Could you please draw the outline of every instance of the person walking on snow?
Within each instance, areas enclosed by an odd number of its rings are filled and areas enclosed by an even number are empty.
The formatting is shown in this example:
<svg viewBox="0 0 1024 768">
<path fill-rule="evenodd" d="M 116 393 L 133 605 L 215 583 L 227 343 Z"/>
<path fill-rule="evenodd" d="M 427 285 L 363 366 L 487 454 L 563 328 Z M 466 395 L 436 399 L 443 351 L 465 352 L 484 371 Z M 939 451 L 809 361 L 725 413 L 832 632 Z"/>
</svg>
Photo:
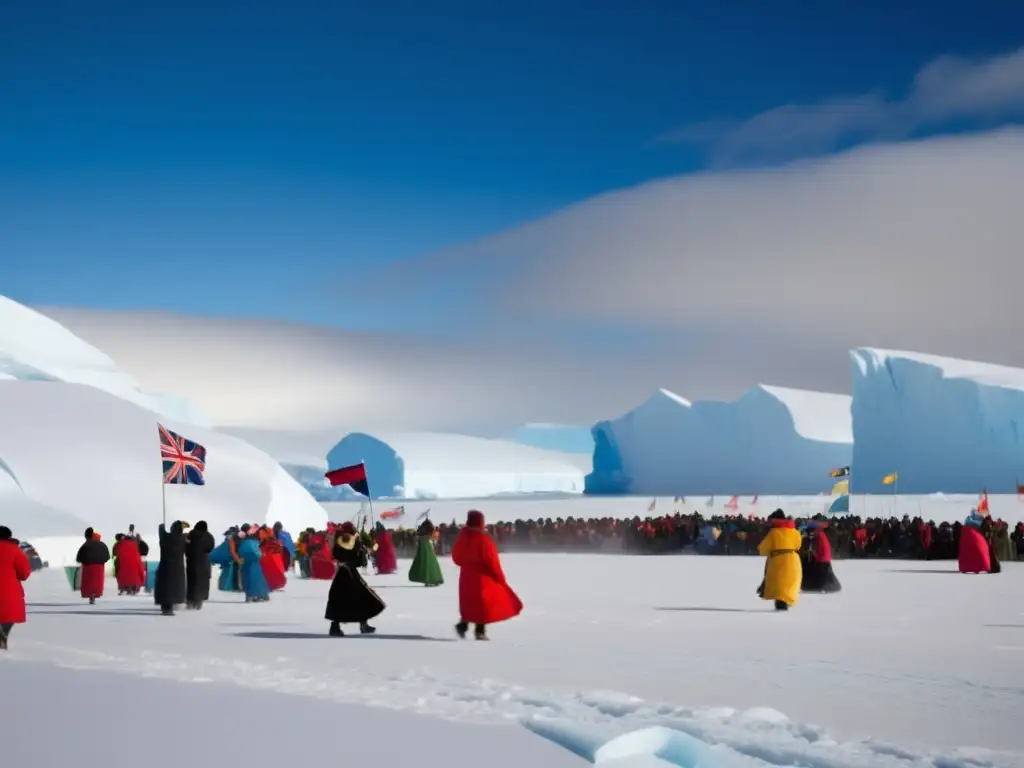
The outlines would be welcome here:
<svg viewBox="0 0 1024 768">
<path fill-rule="evenodd" d="M 758 547 L 759 554 L 766 557 L 765 577 L 763 587 L 758 589 L 762 599 L 773 601 L 776 611 L 785 611 L 797 603 L 802 580 L 802 565 L 799 553 L 802 545 L 802 538 L 793 520 L 787 518 L 782 510 L 778 509 L 769 516 L 772 527 Z"/>
<path fill-rule="evenodd" d="M 524 605 L 508 584 L 502 569 L 496 545 L 484 529 L 484 517 L 482 511 L 472 510 L 468 512 L 466 525 L 460 532 L 452 550 L 452 561 L 460 568 L 459 589 L 460 621 L 455 627 L 459 638 L 465 638 L 470 624 L 474 624 L 474 635 L 476 640 L 487 640 L 486 625 L 504 621 L 520 615 Z"/>
<path fill-rule="evenodd" d="M 26 581 L 31 574 L 31 566 L 18 541 L 12 538 L 12 531 L 5 526 L 0 526 L 0 650 L 7 650 L 8 641 L 13 625 L 26 622 L 26 607 L 22 582 Z"/>
<path fill-rule="evenodd" d="M 175 607 L 186 602 L 185 531 L 187 524 L 180 521 L 176 521 L 171 524 L 169 532 L 162 523 L 159 527 L 159 540 L 160 556 L 154 591 L 154 602 L 160 606 L 162 615 L 173 616 Z"/>
<path fill-rule="evenodd" d="M 106 545 L 102 542 L 100 534 L 90 527 L 84 533 L 85 541 L 77 552 L 76 560 L 81 566 L 80 591 L 81 597 L 89 600 L 91 606 L 99 598 L 103 596 L 105 580 L 105 567 L 110 558 L 110 554 Z"/>
<path fill-rule="evenodd" d="M 333 637 L 344 637 L 340 624 L 359 623 L 361 634 L 371 634 L 377 631 L 367 622 L 385 611 L 385 604 L 372 588 L 368 586 L 359 572 L 359 568 L 365 568 L 368 562 L 368 554 L 352 523 L 344 523 L 335 533 L 332 554 L 338 566 L 329 591 L 325 617 L 330 622 L 329 635 Z"/>
</svg>

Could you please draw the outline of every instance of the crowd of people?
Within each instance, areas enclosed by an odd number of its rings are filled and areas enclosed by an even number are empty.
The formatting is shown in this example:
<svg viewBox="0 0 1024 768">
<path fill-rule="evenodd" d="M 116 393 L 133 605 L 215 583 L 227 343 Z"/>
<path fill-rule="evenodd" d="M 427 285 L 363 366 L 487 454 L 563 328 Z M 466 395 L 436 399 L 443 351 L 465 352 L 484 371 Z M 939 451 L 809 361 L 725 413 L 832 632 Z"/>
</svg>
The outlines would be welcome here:
<svg viewBox="0 0 1024 768">
<path fill-rule="evenodd" d="M 640 517 L 624 520 L 612 518 L 519 520 L 489 524 L 488 531 L 502 552 L 594 552 L 636 554 L 690 553 L 712 555 L 757 555 L 759 544 L 773 527 L 769 518 L 720 515 L 706 517 L 697 512 L 690 514 L 676 512 L 671 515 Z M 861 519 L 855 516 L 819 516 L 795 521 L 804 533 L 814 524 L 826 523 L 827 536 L 835 558 L 900 558 L 930 560 L 956 560 L 959 556 L 962 521 L 937 523 L 917 517 Z M 983 517 L 982 531 L 1000 561 L 1024 560 L 1024 522 L 1012 528 L 1004 521 Z M 420 534 L 414 529 L 399 529 L 392 534 L 399 556 L 410 556 L 417 546 Z M 442 554 L 450 551 L 461 527 L 454 522 L 437 526 L 435 534 L 437 551 Z"/>
<path fill-rule="evenodd" d="M 214 566 L 219 566 L 218 590 L 243 594 L 246 603 L 264 603 L 287 585 L 289 577 L 331 580 L 324 617 L 329 623 L 329 636 L 343 637 L 342 624 L 356 624 L 364 635 L 377 631 L 369 622 L 387 607 L 360 572 L 370 566 L 380 575 L 398 572 L 398 560 L 390 531 L 379 524 L 371 531 L 358 531 L 353 523 L 329 524 L 323 532 L 307 528 L 296 540 L 280 525 L 244 524 L 225 531 L 218 545 L 204 520 L 193 527 L 181 520 L 159 527 L 159 560 L 153 565 L 146 561 L 151 548 L 132 527 L 127 534 L 116 534 L 113 547 L 109 549 L 98 531 L 88 527 L 76 555 L 77 566 L 67 568 L 73 589 L 92 605 L 103 598 L 111 559 L 119 597 L 150 593 L 161 614 L 172 617 L 179 606 L 199 611 L 209 599 Z M 482 512 L 471 511 L 452 548 L 452 560 L 459 569 L 459 618 L 454 631 L 465 639 L 471 626 L 476 640 L 488 640 L 486 626 L 513 618 L 521 613 L 523 605 L 506 581 L 495 542 L 487 533 Z M 26 622 L 27 612 L 23 584 L 33 571 L 28 556 L 9 528 L 0 525 L 0 650 L 6 650 L 13 627 Z M 435 530 L 427 520 L 420 526 L 418 544 L 409 575 L 410 580 L 426 587 L 437 587 L 445 582 L 434 546 Z"/>
<path fill-rule="evenodd" d="M 464 639 L 472 626 L 475 639 L 487 640 L 487 625 L 517 617 L 524 607 L 506 581 L 498 552 L 594 552 L 656 554 L 688 552 L 724 555 L 756 554 L 766 558 L 765 576 L 756 594 L 782 612 L 795 605 L 800 591 L 836 592 L 842 589 L 832 567 L 833 558 L 878 558 L 957 559 L 961 573 L 999 573 L 1002 561 L 1024 558 L 1024 523 L 1013 528 L 974 509 L 964 522 L 937 524 L 917 518 L 863 520 L 855 516 L 794 520 L 779 509 L 764 519 L 724 516 L 705 518 L 698 513 L 631 519 L 566 519 L 486 523 L 482 513 L 471 509 L 464 524 L 435 525 L 427 518 L 415 529 L 389 530 L 379 523 L 372 529 L 359 530 L 350 522 L 302 531 L 296 540 L 280 525 L 244 524 L 225 531 L 219 545 L 203 520 L 192 527 L 180 520 L 159 528 L 159 559 L 153 568 L 147 561 L 149 546 L 134 530 L 116 535 L 111 551 L 98 531 L 87 529 L 75 560 L 73 588 L 92 605 L 103 596 L 110 559 L 120 596 L 149 592 L 163 615 L 173 616 L 178 606 L 200 611 L 210 595 L 214 566 L 219 566 L 218 590 L 243 594 L 246 603 L 263 603 L 287 586 L 289 575 L 331 581 L 325 613 L 330 636 L 343 637 L 342 624 L 356 624 L 364 635 L 377 631 L 369 622 L 385 610 L 386 605 L 360 573 L 371 565 L 379 576 L 397 573 L 399 555 L 412 558 L 408 579 L 429 588 L 445 583 L 437 554 L 449 555 L 460 570 L 458 635 Z M 13 625 L 26 622 L 23 583 L 34 570 L 25 550 L 7 527 L 0 526 L 0 650 L 6 649 Z"/>
</svg>

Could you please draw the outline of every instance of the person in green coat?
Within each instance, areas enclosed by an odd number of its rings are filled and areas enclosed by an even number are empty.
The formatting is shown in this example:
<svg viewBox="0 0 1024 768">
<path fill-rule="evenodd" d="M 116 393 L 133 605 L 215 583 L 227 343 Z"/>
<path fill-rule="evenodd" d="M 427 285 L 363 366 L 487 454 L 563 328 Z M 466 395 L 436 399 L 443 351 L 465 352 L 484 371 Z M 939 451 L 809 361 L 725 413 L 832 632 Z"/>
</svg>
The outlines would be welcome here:
<svg viewBox="0 0 1024 768">
<path fill-rule="evenodd" d="M 434 548 L 433 538 L 434 526 L 429 519 L 425 519 L 417 530 L 418 541 L 416 554 L 409 572 L 409 580 L 414 583 L 422 584 L 427 587 L 435 587 L 444 584 L 443 575 Z"/>
</svg>

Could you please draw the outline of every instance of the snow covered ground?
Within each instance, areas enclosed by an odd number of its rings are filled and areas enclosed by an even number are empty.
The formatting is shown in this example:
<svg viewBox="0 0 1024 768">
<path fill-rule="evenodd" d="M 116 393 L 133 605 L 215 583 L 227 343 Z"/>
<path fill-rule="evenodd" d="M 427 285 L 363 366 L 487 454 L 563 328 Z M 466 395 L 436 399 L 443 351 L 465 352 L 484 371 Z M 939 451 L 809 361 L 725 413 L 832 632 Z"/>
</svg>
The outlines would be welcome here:
<svg viewBox="0 0 1024 768">
<path fill-rule="evenodd" d="M 426 759 L 450 766 L 569 766 L 593 763 L 632 768 L 660 766 L 785 766 L 1018 767 L 1024 763 L 1024 734 L 1018 724 L 1024 697 L 1024 567 L 1009 563 L 999 576 L 960 576 L 953 564 L 882 561 L 837 564 L 844 591 L 833 596 L 803 596 L 795 611 L 777 615 L 753 596 L 764 563 L 757 558 L 507 555 L 506 572 L 527 606 L 522 618 L 492 628 L 492 643 L 456 642 L 457 576 L 445 561 L 447 585 L 433 591 L 410 585 L 403 576 L 369 577 L 389 606 L 374 637 L 331 640 L 322 617 L 327 583 L 294 581 L 267 605 L 244 605 L 237 596 L 218 593 L 202 612 L 163 618 L 148 599 L 108 597 L 92 608 L 72 594 L 61 571 L 39 572 L 27 584 L 30 623 L 15 628 L 11 650 L 0 658 L 0 678 L 26 692 L 3 715 L 5 747 L 19 765 L 71 762 L 70 743 L 125 744 L 132 761 L 172 723 L 179 733 L 200 734 L 211 765 L 228 758 L 236 728 L 251 731 L 272 722 L 275 736 L 245 751 L 247 765 L 282 765 L 289 740 L 335 732 L 333 747 L 345 765 L 363 756 L 385 766 Z M 179 765 L 152 750 L 145 749 L 147 766 Z M 119 766 L 116 750 L 104 750 L 104 765 Z M 56 722 L 67 739 L 47 738 Z"/>
</svg>

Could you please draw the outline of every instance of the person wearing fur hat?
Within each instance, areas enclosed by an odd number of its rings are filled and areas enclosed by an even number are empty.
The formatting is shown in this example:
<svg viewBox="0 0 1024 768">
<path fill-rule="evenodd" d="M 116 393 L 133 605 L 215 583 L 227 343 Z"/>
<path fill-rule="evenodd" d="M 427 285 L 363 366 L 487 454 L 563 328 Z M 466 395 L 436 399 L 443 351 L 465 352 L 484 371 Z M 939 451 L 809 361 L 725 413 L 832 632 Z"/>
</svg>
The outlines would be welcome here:
<svg viewBox="0 0 1024 768">
<path fill-rule="evenodd" d="M 991 548 L 983 532 L 984 518 L 973 508 L 961 529 L 958 550 L 958 568 L 960 572 L 969 574 L 998 572 L 998 564 L 994 570 Z"/>
<path fill-rule="evenodd" d="M 330 588 L 324 618 L 330 622 L 329 635 L 333 637 L 343 637 L 342 624 L 359 624 L 361 634 L 371 634 L 377 630 L 368 624 L 369 620 L 381 614 L 385 609 L 385 604 L 373 589 L 368 586 L 358 570 L 368 565 L 368 553 L 352 523 L 345 523 L 334 532 L 332 555 L 338 566 Z"/>
<path fill-rule="evenodd" d="M 28 559 L 17 540 L 13 539 L 11 530 L 5 526 L 0 526 L 0 650 L 7 650 L 8 640 L 14 624 L 26 623 L 26 607 L 22 583 L 30 577 L 32 570 Z"/>
<path fill-rule="evenodd" d="M 76 561 L 81 565 L 80 592 L 82 598 L 88 599 L 90 604 L 95 604 L 95 600 L 103 596 L 105 579 L 105 567 L 110 558 L 110 554 L 106 544 L 102 542 L 100 534 L 90 527 L 84 533 L 85 541 L 77 552 Z"/>
<path fill-rule="evenodd" d="M 455 626 L 459 638 L 465 638 L 470 624 L 474 624 L 474 635 L 477 640 L 487 640 L 487 625 L 508 620 L 519 615 L 523 608 L 522 602 L 508 584 L 501 565 L 497 547 L 485 530 L 483 512 L 472 510 L 468 512 L 466 524 L 460 532 L 452 550 L 452 561 L 460 568 L 459 589 L 460 622 Z"/>
</svg>

